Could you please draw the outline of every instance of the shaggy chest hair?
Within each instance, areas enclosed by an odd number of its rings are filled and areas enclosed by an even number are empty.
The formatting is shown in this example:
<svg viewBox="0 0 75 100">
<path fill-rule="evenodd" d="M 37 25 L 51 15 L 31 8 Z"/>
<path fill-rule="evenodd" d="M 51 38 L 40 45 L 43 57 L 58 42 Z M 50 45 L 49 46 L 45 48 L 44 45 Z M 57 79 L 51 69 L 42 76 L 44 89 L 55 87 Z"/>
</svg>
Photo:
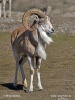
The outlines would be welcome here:
<svg viewBox="0 0 75 100">
<path fill-rule="evenodd" d="M 51 41 L 52 42 L 53 42 L 52 38 L 47 35 L 45 31 L 44 31 L 40 28 L 38 29 L 39 33 L 39 37 L 38 46 L 37 45 L 36 51 L 37 55 L 41 57 L 45 60 L 46 60 L 47 55 L 45 51 L 46 44 L 47 45 L 49 45 Z"/>
</svg>

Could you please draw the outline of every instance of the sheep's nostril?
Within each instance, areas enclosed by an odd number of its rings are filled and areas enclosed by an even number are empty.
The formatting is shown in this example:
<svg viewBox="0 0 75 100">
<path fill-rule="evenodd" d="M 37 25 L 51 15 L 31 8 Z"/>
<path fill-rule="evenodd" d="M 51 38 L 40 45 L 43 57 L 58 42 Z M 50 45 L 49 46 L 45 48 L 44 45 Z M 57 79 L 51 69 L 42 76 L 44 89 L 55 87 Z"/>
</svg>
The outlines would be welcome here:
<svg viewBox="0 0 75 100">
<path fill-rule="evenodd" d="M 54 32 L 54 28 L 50 29 L 53 31 L 51 32 Z"/>
</svg>

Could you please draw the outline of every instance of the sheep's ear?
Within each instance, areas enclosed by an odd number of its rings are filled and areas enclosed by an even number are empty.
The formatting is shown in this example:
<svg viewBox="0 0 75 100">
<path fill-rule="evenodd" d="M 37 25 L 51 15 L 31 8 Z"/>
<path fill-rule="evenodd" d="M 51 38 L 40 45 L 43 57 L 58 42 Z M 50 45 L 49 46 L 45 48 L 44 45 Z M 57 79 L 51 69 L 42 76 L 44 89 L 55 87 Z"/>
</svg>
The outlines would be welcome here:
<svg viewBox="0 0 75 100">
<path fill-rule="evenodd" d="M 46 15 L 49 16 L 50 16 L 51 8 L 50 6 L 47 6 Z"/>
</svg>

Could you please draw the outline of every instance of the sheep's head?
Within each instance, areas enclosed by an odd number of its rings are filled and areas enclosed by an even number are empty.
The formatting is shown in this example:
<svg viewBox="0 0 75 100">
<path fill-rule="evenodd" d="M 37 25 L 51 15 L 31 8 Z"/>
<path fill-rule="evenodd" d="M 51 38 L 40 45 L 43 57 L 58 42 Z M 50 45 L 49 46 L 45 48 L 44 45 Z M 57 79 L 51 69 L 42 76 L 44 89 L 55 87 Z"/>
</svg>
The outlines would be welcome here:
<svg viewBox="0 0 75 100">
<path fill-rule="evenodd" d="M 45 14 L 43 11 L 42 11 L 38 9 L 31 9 L 29 10 L 25 13 L 24 14 L 22 20 L 23 24 L 25 28 L 31 31 L 35 30 L 34 29 L 32 26 L 36 23 L 40 24 L 39 23 L 43 24 L 42 26 L 43 26 L 47 23 L 46 22 L 49 22 L 50 21 L 48 16 L 50 15 L 51 8 L 52 7 L 48 6 Z M 34 21 L 32 25 L 30 27 L 28 24 L 28 18 L 33 15 L 34 15 L 36 15 L 34 17 Z M 49 26 L 51 27 L 50 23 Z M 44 24 L 42 23 L 44 22 Z M 47 20 L 48 20 L 49 21 L 47 21 Z M 47 26 L 48 28 L 48 25 Z"/>
<path fill-rule="evenodd" d="M 50 18 L 47 16 L 45 16 L 45 18 L 40 20 L 39 23 L 39 29 L 40 27 L 42 31 L 46 32 L 47 35 L 50 36 L 50 34 L 54 32 L 54 29 L 50 21 Z"/>
</svg>

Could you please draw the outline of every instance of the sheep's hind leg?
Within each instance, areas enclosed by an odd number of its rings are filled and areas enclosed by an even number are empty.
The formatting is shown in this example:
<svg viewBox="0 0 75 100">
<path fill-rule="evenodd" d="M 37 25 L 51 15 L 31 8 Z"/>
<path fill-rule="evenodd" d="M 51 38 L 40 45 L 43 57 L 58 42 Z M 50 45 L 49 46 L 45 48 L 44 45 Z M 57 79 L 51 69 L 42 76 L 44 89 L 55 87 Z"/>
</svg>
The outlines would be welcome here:
<svg viewBox="0 0 75 100">
<path fill-rule="evenodd" d="M 24 67 L 23 69 L 24 65 L 24 64 L 27 60 L 27 57 L 22 57 L 19 62 L 20 66 L 20 67 L 22 78 L 23 79 L 22 82 L 24 86 L 23 88 L 26 93 L 27 91 L 27 85 L 28 87 L 26 77 L 24 73 Z"/>
<path fill-rule="evenodd" d="M 19 61 L 16 61 L 16 67 L 15 74 L 14 83 L 13 85 L 16 89 L 17 85 L 17 77 L 18 73 Z"/>
</svg>

